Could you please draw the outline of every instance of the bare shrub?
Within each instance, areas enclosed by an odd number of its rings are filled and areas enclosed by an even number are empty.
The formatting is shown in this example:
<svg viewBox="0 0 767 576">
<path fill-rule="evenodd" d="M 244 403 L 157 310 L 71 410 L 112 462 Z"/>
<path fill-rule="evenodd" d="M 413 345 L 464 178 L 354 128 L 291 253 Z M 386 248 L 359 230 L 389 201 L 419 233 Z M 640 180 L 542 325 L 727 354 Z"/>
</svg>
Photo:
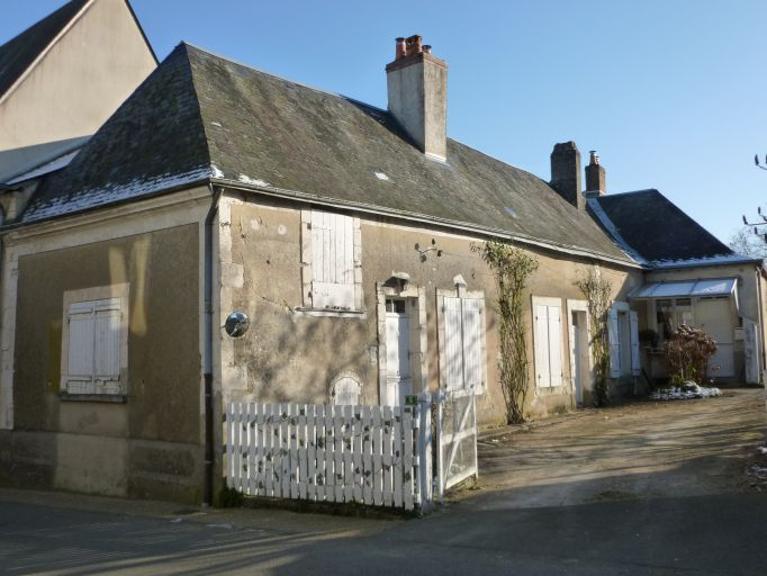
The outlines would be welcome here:
<svg viewBox="0 0 767 576">
<path fill-rule="evenodd" d="M 713 338 L 702 330 L 682 324 L 664 344 L 664 353 L 667 370 L 671 377 L 673 383 L 677 385 L 690 380 L 700 384 L 704 382 L 706 376 L 709 360 L 717 351 L 716 343 Z"/>
</svg>

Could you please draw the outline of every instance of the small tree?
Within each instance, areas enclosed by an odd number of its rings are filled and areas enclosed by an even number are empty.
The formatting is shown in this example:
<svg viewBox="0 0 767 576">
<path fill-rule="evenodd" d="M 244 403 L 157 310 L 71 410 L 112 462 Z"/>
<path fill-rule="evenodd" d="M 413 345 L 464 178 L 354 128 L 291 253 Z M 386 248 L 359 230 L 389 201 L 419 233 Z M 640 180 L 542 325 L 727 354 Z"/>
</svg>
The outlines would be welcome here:
<svg viewBox="0 0 767 576">
<path fill-rule="evenodd" d="M 538 264 L 537 260 L 525 252 L 508 244 L 491 241 L 478 248 L 484 260 L 494 272 L 497 288 L 497 301 L 496 305 L 499 321 L 499 369 L 501 386 L 504 393 L 507 409 L 507 420 L 511 423 L 519 423 L 525 420 L 524 409 L 528 386 L 528 360 L 525 336 L 525 325 L 523 311 L 526 284 L 529 277 L 537 268 Z"/>
<path fill-rule="evenodd" d="M 594 403 L 597 407 L 607 403 L 609 369 L 610 365 L 607 316 L 612 288 L 610 282 L 600 276 L 597 268 L 592 268 L 586 276 L 574 282 L 587 299 L 590 324 L 590 344 L 593 358 L 595 379 L 594 386 Z"/>
<path fill-rule="evenodd" d="M 671 376 L 672 384 L 679 385 L 689 380 L 702 384 L 705 379 L 710 359 L 717 350 L 716 341 L 702 330 L 682 324 L 664 344 L 664 354 L 668 372 Z"/>
</svg>

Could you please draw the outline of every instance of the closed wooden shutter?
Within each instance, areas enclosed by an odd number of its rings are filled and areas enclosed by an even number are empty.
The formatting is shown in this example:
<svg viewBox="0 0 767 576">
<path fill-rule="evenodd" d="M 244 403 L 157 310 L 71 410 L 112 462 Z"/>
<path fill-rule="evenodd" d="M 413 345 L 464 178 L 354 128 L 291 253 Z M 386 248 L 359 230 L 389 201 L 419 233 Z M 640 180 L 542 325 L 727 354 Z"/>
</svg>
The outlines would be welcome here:
<svg viewBox="0 0 767 576">
<path fill-rule="evenodd" d="M 630 311 L 629 316 L 630 323 L 631 353 L 631 359 L 632 375 L 636 376 L 640 375 L 641 371 L 640 349 L 639 344 L 638 316 L 635 311 Z"/>
<path fill-rule="evenodd" d="M 94 317 L 95 308 L 94 303 L 77 303 L 70 306 L 68 314 L 68 339 L 67 362 L 66 389 L 73 393 L 88 393 L 93 391 L 94 353 L 95 324 Z"/>
<path fill-rule="evenodd" d="M 611 308 L 608 313 L 608 335 L 610 358 L 610 378 L 616 378 L 620 377 L 621 373 L 620 342 L 618 319 L 618 312 L 615 308 Z"/>
<path fill-rule="evenodd" d="M 122 339 L 121 324 L 122 320 L 119 297 L 95 301 L 76 303 L 70 306 L 68 314 L 68 338 L 66 388 L 69 393 L 78 394 L 95 394 L 99 393 L 114 394 L 120 393 L 121 343 Z"/>
<path fill-rule="evenodd" d="M 454 297 L 445 297 L 443 305 L 445 345 L 445 360 L 446 364 L 445 371 L 446 385 L 447 389 L 453 391 L 462 389 L 464 385 L 463 351 L 462 332 L 462 314 L 461 299 Z"/>
<path fill-rule="evenodd" d="M 316 308 L 350 309 L 354 307 L 354 219 L 348 216 L 312 210 L 311 219 L 312 253 L 312 304 Z"/>
<path fill-rule="evenodd" d="M 560 308 L 555 306 L 549 306 L 548 309 L 549 371 L 550 375 L 550 387 L 562 386 L 562 342 L 561 319 Z"/>
<path fill-rule="evenodd" d="M 548 306 L 539 304 L 534 305 L 534 339 L 536 382 L 537 387 L 550 387 L 549 354 L 548 319 Z"/>
<path fill-rule="evenodd" d="M 120 300 L 116 298 L 96 303 L 95 312 L 94 348 L 95 348 L 94 376 L 97 388 L 102 387 L 104 393 L 118 393 L 121 361 L 121 319 Z"/>
<path fill-rule="evenodd" d="M 474 298 L 461 299 L 462 307 L 462 321 L 464 369 L 464 376 L 465 386 L 475 391 L 479 391 L 482 387 L 482 348 L 481 344 L 482 338 L 482 300 Z"/>
</svg>

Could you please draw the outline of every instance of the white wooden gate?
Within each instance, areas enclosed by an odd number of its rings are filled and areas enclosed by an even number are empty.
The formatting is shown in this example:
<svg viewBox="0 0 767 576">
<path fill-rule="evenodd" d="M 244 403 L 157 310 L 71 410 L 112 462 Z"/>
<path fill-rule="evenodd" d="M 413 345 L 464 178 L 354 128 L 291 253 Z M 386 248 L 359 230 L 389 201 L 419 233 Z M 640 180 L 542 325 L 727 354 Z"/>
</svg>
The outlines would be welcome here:
<svg viewBox="0 0 767 576">
<path fill-rule="evenodd" d="M 369 505 L 412 509 L 426 507 L 432 500 L 431 405 L 426 401 L 413 406 L 342 406 L 293 404 L 229 403 L 226 416 L 226 453 L 225 474 L 227 486 L 247 495 L 291 499 L 334 502 L 352 502 Z"/>
<path fill-rule="evenodd" d="M 438 398 L 436 410 L 437 454 L 437 488 L 439 495 L 443 496 L 446 490 L 473 476 L 478 476 L 477 438 L 478 434 L 476 411 L 476 397 L 472 388 L 469 393 L 458 394 L 454 393 L 443 394 Z"/>
</svg>

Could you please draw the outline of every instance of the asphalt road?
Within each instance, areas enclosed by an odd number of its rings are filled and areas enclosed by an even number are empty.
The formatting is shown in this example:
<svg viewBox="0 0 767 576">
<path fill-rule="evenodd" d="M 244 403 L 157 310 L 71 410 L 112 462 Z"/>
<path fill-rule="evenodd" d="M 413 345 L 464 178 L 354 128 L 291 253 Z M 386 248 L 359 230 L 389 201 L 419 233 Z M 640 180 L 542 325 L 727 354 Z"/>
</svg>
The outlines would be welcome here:
<svg viewBox="0 0 767 576">
<path fill-rule="evenodd" d="M 505 508 L 501 499 L 496 507 L 459 502 L 423 520 L 364 520 L 256 510 L 182 514 L 166 509 L 134 509 L 106 500 L 69 497 L 62 503 L 60 496 L 0 491 L 0 573 L 13 575 L 132 574 L 148 575 L 169 574 L 421 574 L 608 575 L 671 574 L 764 575 L 767 571 L 767 495 L 745 494 L 595 503 L 563 507 Z"/>
</svg>

